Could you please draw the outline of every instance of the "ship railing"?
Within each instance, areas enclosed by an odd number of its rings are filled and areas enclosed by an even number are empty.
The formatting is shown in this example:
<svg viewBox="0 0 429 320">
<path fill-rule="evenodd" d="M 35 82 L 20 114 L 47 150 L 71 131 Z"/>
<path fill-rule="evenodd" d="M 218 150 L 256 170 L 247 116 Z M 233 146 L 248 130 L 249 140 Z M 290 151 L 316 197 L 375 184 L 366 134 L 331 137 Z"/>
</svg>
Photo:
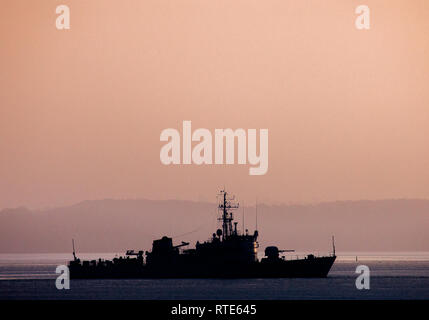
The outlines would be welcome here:
<svg viewBox="0 0 429 320">
<path fill-rule="evenodd" d="M 332 253 L 324 252 L 308 252 L 308 253 L 288 254 L 281 254 L 280 257 L 281 258 L 285 260 L 299 260 L 306 259 L 310 256 L 317 257 L 317 258 L 321 257 L 325 257 L 332 256 Z"/>
</svg>

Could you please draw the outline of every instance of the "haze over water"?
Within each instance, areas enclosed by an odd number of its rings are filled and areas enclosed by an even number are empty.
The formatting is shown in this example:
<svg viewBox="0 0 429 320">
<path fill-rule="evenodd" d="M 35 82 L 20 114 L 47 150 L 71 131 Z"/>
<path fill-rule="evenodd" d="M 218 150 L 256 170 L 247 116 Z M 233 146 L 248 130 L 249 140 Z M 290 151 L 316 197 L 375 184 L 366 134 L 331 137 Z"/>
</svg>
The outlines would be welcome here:
<svg viewBox="0 0 429 320">
<path fill-rule="evenodd" d="M 70 253 L 60 254 L 0 254 L 0 299 L 429 299 L 429 252 L 375 253 L 352 253 L 340 254 L 331 271 L 326 279 L 247 279 L 229 280 L 197 279 L 177 279 L 155 280 L 147 279 L 125 280 L 72 280 L 70 291 L 60 291 L 55 288 L 55 269 L 57 265 L 64 264 L 73 257 Z M 371 273 L 371 290 L 357 290 L 355 286 L 356 275 L 355 272 L 356 266 L 362 264 L 369 266 Z M 83 259 L 110 258 L 115 257 L 114 253 L 80 254 Z M 358 262 L 354 261 L 358 255 Z"/>
</svg>

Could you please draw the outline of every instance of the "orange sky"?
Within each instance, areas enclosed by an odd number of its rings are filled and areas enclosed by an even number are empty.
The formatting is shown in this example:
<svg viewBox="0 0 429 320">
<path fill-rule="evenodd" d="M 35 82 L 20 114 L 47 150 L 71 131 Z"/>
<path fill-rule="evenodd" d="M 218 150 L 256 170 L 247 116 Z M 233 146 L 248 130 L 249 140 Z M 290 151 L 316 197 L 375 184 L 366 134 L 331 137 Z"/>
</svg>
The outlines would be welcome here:
<svg viewBox="0 0 429 320">
<path fill-rule="evenodd" d="M 224 185 L 246 202 L 260 201 L 269 203 L 392 198 L 429 198 L 429 1 L 360 1 L 210 0 L 90 1 L 84 0 L 38 1 L 2 0 L 0 15 L 0 208 L 24 205 L 34 207 L 69 204 L 86 199 L 113 198 L 190 199 L 215 201 L 216 191 Z M 269 170 L 265 176 L 248 176 L 248 166 L 163 166 L 159 160 L 161 130 L 171 127 L 181 129 L 182 120 L 191 120 L 194 128 L 269 128 Z M 355 8 L 362 3 L 371 8 L 371 31 L 360 31 L 355 28 Z M 60 31 L 55 28 L 55 7 L 60 4 L 69 5 L 71 12 L 71 30 Z"/>
</svg>

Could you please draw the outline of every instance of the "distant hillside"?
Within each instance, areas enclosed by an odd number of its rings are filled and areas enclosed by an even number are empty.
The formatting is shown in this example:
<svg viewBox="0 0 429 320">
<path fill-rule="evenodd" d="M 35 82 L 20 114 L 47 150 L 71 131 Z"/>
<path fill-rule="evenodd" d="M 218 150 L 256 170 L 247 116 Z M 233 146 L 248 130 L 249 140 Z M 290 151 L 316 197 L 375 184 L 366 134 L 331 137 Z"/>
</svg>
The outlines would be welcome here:
<svg viewBox="0 0 429 320">
<path fill-rule="evenodd" d="M 215 204 L 183 201 L 121 200 L 98 200 L 84 202 L 71 206 L 38 211 L 33 211 L 23 208 L 0 210 L 0 253 L 63 252 L 71 252 L 71 239 L 74 238 L 79 252 L 121 252 L 127 249 L 150 249 L 153 240 L 164 235 L 177 236 L 174 241 L 179 242 L 183 240 L 191 241 L 192 246 L 196 240 L 206 240 L 217 228 Z M 330 237 L 335 234 L 338 251 L 429 251 L 429 200 L 381 200 L 377 201 L 354 201 L 323 203 L 315 205 L 283 205 L 275 206 L 259 205 L 258 210 L 258 225 L 261 247 L 271 244 L 276 244 L 280 247 L 306 251 L 313 250 L 328 252 L 330 248 Z M 246 227 L 253 232 L 255 224 L 255 208 L 245 208 L 245 217 Z M 242 209 L 235 215 L 240 230 L 242 225 Z"/>
</svg>

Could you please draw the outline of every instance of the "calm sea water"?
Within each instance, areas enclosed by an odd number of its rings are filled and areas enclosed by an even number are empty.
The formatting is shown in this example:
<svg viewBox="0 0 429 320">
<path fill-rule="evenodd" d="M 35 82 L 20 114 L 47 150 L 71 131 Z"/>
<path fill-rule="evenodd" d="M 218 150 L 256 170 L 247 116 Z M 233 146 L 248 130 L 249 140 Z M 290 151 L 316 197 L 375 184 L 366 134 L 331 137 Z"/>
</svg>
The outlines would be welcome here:
<svg viewBox="0 0 429 320">
<path fill-rule="evenodd" d="M 328 277 L 324 279 L 261 279 L 215 280 L 210 279 L 122 280 L 71 280 L 71 290 L 57 290 L 55 286 L 55 270 L 58 265 L 64 264 L 71 259 L 71 254 L 0 254 L 0 299 L 429 299 L 429 253 L 408 253 L 348 253 L 340 254 Z M 367 265 L 371 270 L 370 290 L 357 290 L 355 284 L 356 277 L 355 268 L 361 264 Z M 94 254 L 80 254 L 80 259 L 113 258 L 115 254 L 96 253 Z"/>
</svg>

